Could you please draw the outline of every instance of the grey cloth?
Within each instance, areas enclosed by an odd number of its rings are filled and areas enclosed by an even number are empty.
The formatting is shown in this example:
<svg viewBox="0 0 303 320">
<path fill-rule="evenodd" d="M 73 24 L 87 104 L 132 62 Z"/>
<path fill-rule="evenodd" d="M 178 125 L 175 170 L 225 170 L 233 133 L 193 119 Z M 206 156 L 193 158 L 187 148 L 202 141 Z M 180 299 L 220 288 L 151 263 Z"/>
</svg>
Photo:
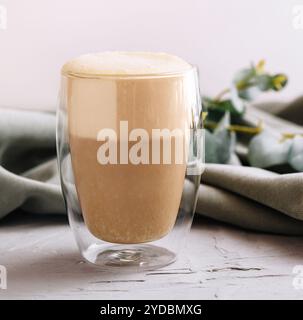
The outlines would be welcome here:
<svg viewBox="0 0 303 320">
<path fill-rule="evenodd" d="M 271 102 L 259 104 L 256 104 L 257 108 L 265 111 L 284 119 L 295 123 L 301 125 L 303 125 L 303 114 L 302 110 L 303 102 L 303 96 L 300 96 L 289 104 L 290 103 L 284 102 Z"/>
<path fill-rule="evenodd" d="M 214 219 L 232 224 L 252 230 L 289 235 L 303 235 L 303 173 L 284 174 L 280 175 L 266 170 L 256 168 L 240 166 L 213 164 L 208 164 L 205 171 L 202 176 L 202 183 L 199 190 L 197 206 L 197 212 Z"/>
<path fill-rule="evenodd" d="M 14 210 L 20 208 L 30 212 L 41 213 L 64 213 L 65 209 L 59 184 L 55 155 L 56 150 L 55 131 L 55 115 L 48 113 L 0 109 L 0 219 Z"/>
<path fill-rule="evenodd" d="M 236 165 L 208 164 L 202 176 L 202 181 L 199 191 L 197 207 L 197 213 L 218 220 L 256 231 L 267 232 L 290 235 L 303 235 L 303 173 L 278 174 L 266 170 Z M 0 109 L 0 218 L 19 208 L 28 212 L 62 214 L 66 213 L 60 187 L 55 155 L 55 114 L 49 113 Z M 245 116 L 245 122 L 253 124 L 257 115 L 262 117 L 267 125 L 273 129 L 285 128 L 303 132 L 303 128 L 253 107 L 249 107 Z M 246 151 L 244 144 L 242 149 L 244 155 Z M 295 108 L 291 105 L 293 114 Z M 296 111 L 301 112 L 299 107 Z"/>
</svg>

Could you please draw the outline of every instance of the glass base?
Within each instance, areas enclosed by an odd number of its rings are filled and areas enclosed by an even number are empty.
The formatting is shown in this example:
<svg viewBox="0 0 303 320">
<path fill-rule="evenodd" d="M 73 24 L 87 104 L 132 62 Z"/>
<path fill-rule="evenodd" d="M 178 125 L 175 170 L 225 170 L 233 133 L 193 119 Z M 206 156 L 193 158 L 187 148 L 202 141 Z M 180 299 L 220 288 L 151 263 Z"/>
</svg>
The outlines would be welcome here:
<svg viewBox="0 0 303 320">
<path fill-rule="evenodd" d="M 175 262 L 176 258 L 176 254 L 164 248 L 153 245 L 120 245 L 122 244 L 103 246 L 105 245 L 94 245 L 90 246 L 83 254 L 83 255 L 87 261 L 104 269 L 110 271 L 115 271 L 115 269 L 120 272 L 127 271 L 125 272 L 134 271 L 144 271 L 157 269 Z"/>
</svg>

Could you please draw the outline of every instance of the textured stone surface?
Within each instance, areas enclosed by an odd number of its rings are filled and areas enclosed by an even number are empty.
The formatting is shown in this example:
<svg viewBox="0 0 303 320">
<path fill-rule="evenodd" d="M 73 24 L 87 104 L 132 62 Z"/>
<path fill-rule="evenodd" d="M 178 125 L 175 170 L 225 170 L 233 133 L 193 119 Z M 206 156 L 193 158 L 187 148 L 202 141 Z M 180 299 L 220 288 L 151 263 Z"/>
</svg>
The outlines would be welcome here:
<svg viewBox="0 0 303 320">
<path fill-rule="evenodd" d="M 0 222 L 0 264 L 6 266 L 8 274 L 8 290 L 0 290 L 0 299 L 149 299 L 256 299 L 303 299 L 303 290 L 294 289 L 293 282 L 295 275 L 292 268 L 296 265 L 303 265 L 303 238 L 270 235 L 247 232 L 236 228 L 202 219 L 196 220 L 188 240 L 186 253 L 174 264 L 163 269 L 139 274 L 117 274 L 104 272 L 82 261 L 65 218 L 48 216 L 33 216 L 26 214 L 14 214 Z"/>
</svg>

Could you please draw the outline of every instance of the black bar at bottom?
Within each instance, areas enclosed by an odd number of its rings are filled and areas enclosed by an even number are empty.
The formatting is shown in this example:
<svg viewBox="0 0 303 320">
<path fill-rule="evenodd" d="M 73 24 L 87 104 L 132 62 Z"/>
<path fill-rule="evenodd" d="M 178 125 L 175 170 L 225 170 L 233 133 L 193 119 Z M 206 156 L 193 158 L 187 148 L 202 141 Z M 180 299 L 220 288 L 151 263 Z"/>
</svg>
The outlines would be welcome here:
<svg viewBox="0 0 303 320">
<path fill-rule="evenodd" d="M 225 319 L 227 318 L 244 320 L 248 317 L 254 319 L 262 319 L 266 317 L 272 318 L 272 317 L 288 319 L 292 319 L 292 314 L 300 315 L 302 311 L 303 301 L 237 301 L 217 300 L 199 301 L 195 300 L 177 301 L 171 301 L 141 300 L 101 301 L 75 300 L 71 301 L 63 300 L 58 301 L 52 300 L 44 301 L 26 301 L 22 300 L 14 301 L 6 301 L 2 300 L 0 303 L 0 309 L 1 319 L 12 318 L 15 316 L 21 319 L 42 319 L 45 317 L 56 319 L 62 319 L 63 314 L 70 317 L 82 317 L 86 320 L 101 319 L 137 319 L 159 317 L 163 319 L 172 319 L 179 315 L 183 319 Z"/>
</svg>

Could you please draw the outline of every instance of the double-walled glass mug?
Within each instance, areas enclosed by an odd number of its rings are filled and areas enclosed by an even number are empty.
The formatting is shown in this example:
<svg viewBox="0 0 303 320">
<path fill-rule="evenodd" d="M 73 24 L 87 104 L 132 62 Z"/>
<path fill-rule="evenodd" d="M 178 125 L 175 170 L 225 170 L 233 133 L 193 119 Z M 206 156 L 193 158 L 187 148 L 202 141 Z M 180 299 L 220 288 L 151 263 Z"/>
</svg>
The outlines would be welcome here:
<svg viewBox="0 0 303 320">
<path fill-rule="evenodd" d="M 203 165 L 202 122 L 200 96 L 196 69 L 177 57 L 162 53 L 124 52 L 107 52 L 103 53 L 83 55 L 65 64 L 62 70 L 61 88 L 57 122 L 57 146 L 60 176 L 70 224 L 82 256 L 88 261 L 106 269 L 131 270 L 148 270 L 162 267 L 174 262 L 191 227 Z"/>
</svg>

